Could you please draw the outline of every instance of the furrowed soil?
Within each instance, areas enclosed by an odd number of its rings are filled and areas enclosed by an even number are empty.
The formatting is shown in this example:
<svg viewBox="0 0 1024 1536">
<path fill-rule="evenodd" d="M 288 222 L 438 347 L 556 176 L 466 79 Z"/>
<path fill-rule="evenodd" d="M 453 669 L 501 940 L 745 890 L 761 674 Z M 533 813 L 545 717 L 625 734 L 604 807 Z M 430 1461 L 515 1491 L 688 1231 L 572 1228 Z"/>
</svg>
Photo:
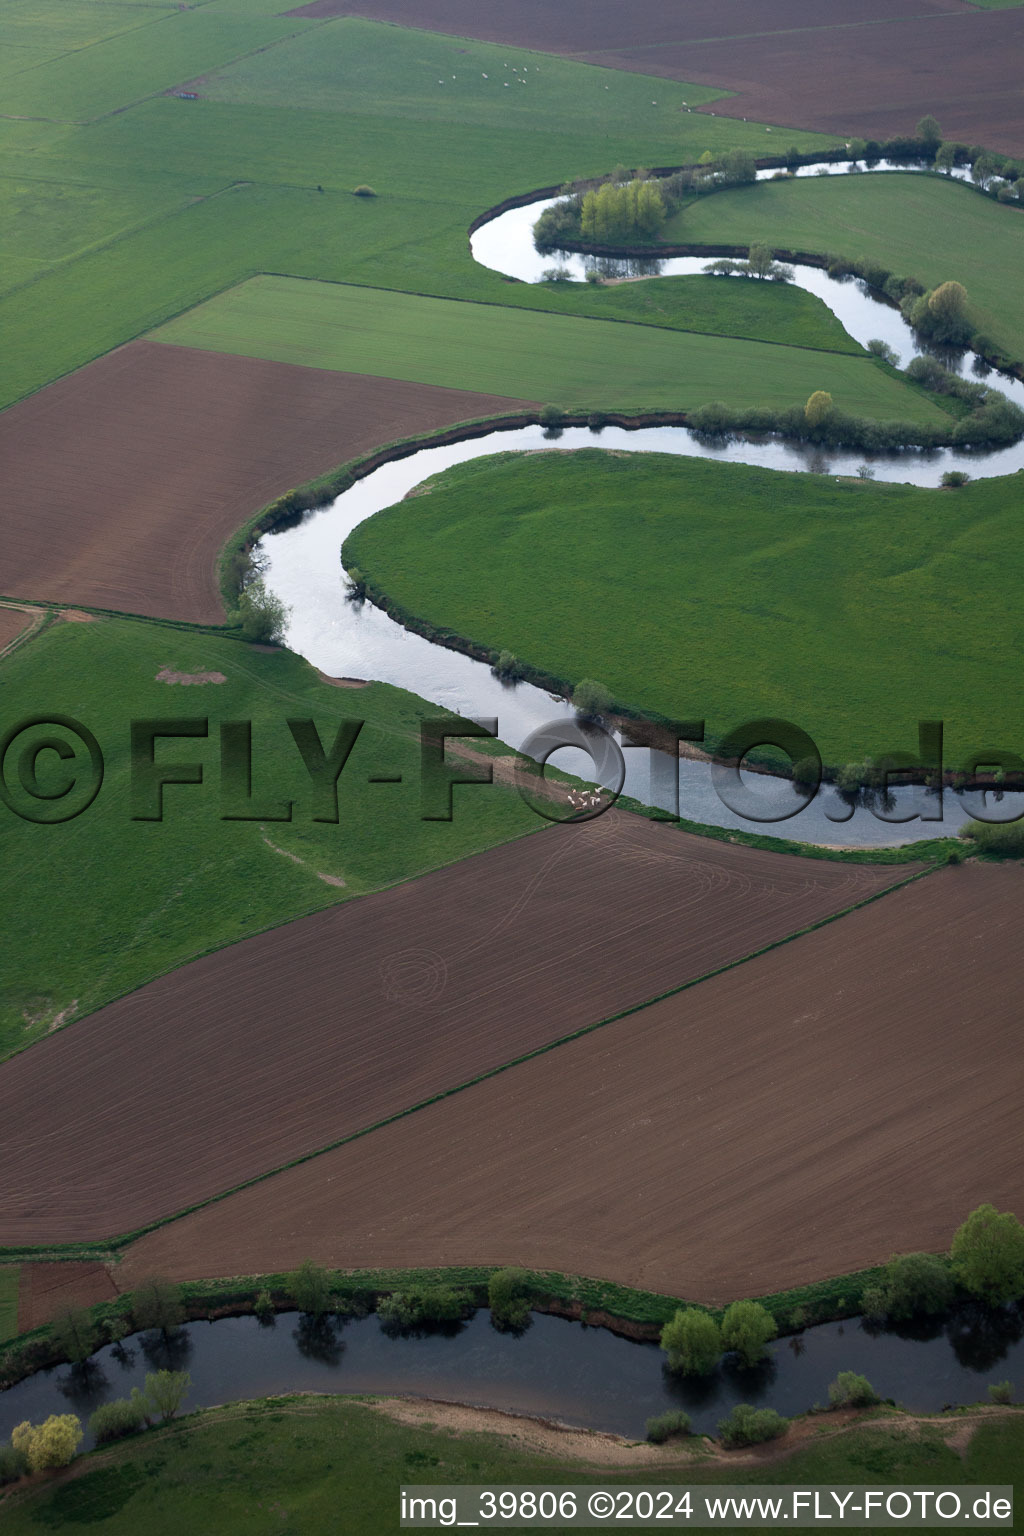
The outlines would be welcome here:
<svg viewBox="0 0 1024 1536">
<path fill-rule="evenodd" d="M 711 842 L 616 811 L 593 823 L 549 830 L 359 901 L 311 916 L 194 962 L 37 1044 L 0 1066 L 0 1111 L 5 1151 L 0 1243 L 17 1245 L 123 1234 L 356 1132 L 516 1058 L 718 968 L 904 880 L 917 866 L 843 865 Z M 565 1059 L 551 1055 L 539 1069 L 552 1086 L 565 1082 Z M 704 1013 L 696 992 L 684 1011 L 688 1017 Z M 658 1061 L 644 1053 L 645 1073 L 661 1073 Z"/>
<path fill-rule="evenodd" d="M 27 1332 L 48 1321 L 70 1307 L 89 1306 L 114 1299 L 119 1290 L 103 1263 L 87 1261 L 25 1263 L 21 1266 L 18 1305 L 18 1324 L 20 1332 Z"/>
<path fill-rule="evenodd" d="M 672 0 L 650 0 L 641 6 L 623 7 L 612 0 L 575 0 L 560 6 L 537 0 L 511 7 L 494 0 L 317 0 L 288 14 L 309 17 L 360 15 L 408 26 L 569 55 L 583 62 L 730 89 L 738 94 L 699 111 L 867 138 L 910 132 L 923 113 L 936 114 L 948 138 L 976 142 L 1013 154 L 1024 152 L 1024 100 L 1019 89 L 1019 62 L 1024 41 L 1024 13 L 1017 10 L 981 11 L 958 0 L 862 0 L 854 10 L 813 0 L 786 0 L 768 9 L 758 0 L 735 0 L 725 7 L 714 0 L 697 0 L 684 8 Z"/>
<path fill-rule="evenodd" d="M 224 620 L 217 579 L 218 553 L 228 537 L 262 505 L 292 487 L 385 442 L 522 406 L 505 398 L 137 341 L 122 347 L 0 414 L 0 460 L 4 465 L 2 502 L 5 531 L 3 594 L 211 624 Z"/>
<path fill-rule="evenodd" d="M 1018 1118 L 1024 1085 L 1016 934 L 1024 917 L 1024 868 L 969 865 L 943 870 L 791 943 L 423 1110 L 146 1236 L 129 1249 L 116 1277 L 122 1287 L 153 1271 L 191 1278 L 283 1270 L 308 1257 L 339 1267 L 512 1264 L 589 1276 L 710 1303 L 772 1292 L 876 1264 L 897 1251 L 945 1249 L 964 1212 L 985 1200 L 1013 1210 L 1024 1204 Z"/>
</svg>

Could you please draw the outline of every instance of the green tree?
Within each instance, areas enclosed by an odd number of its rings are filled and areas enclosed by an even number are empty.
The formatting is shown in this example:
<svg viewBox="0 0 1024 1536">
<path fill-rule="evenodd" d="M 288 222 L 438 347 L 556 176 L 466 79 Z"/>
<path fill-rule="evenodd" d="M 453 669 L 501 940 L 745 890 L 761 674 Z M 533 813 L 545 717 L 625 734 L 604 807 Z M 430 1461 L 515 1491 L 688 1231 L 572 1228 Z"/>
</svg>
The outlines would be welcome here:
<svg viewBox="0 0 1024 1536">
<path fill-rule="evenodd" d="M 995 1306 L 1018 1298 L 1024 1293 L 1024 1228 L 1015 1215 L 1009 1212 L 999 1213 L 993 1205 L 986 1203 L 974 1210 L 954 1235 L 951 1252 L 954 1273 L 961 1284 L 973 1295 Z"/>
<path fill-rule="evenodd" d="M 286 1286 L 288 1294 L 299 1311 L 318 1318 L 331 1309 L 331 1287 L 328 1272 L 307 1258 L 294 1273 L 287 1275 Z"/>
<path fill-rule="evenodd" d="M 974 159 L 971 172 L 972 180 L 983 189 L 987 189 L 991 182 L 998 173 L 999 163 L 990 153 L 981 153 Z"/>
<path fill-rule="evenodd" d="M 604 685 L 591 679 L 584 679 L 575 687 L 572 698 L 573 707 L 579 715 L 586 719 L 598 719 L 608 712 L 612 703 L 612 695 Z"/>
<path fill-rule="evenodd" d="M 73 1458 L 83 1437 L 83 1427 L 76 1415 L 50 1415 L 37 1427 L 26 1421 L 16 1426 L 11 1435 L 12 1447 L 25 1456 L 29 1471 L 34 1472 L 59 1468 L 68 1465 Z"/>
<path fill-rule="evenodd" d="M 183 1322 L 185 1315 L 180 1286 L 162 1277 L 152 1276 L 139 1282 L 133 1290 L 131 1297 L 132 1314 L 136 1327 L 141 1330 L 159 1329 L 167 1335 Z"/>
<path fill-rule="evenodd" d="M 806 402 L 804 414 L 806 422 L 812 429 L 816 429 L 825 424 L 834 411 L 834 404 L 832 395 L 828 391 L 819 390 L 812 393 Z"/>
<path fill-rule="evenodd" d="M 930 146 L 936 147 L 940 144 L 942 137 L 940 125 L 933 115 L 927 114 L 919 120 L 916 129 L 916 136 Z"/>
<path fill-rule="evenodd" d="M 72 1363 L 81 1364 L 92 1355 L 98 1344 L 98 1331 L 86 1308 L 71 1308 L 57 1315 L 52 1326 L 51 1339 L 55 1349 Z"/>
<path fill-rule="evenodd" d="M 750 273 L 762 281 L 770 276 L 775 265 L 774 252 L 767 246 L 760 244 L 756 244 L 749 247 L 747 262 Z"/>
<path fill-rule="evenodd" d="M 498 1330 L 522 1330 L 530 1321 L 530 1297 L 532 1286 L 528 1272 L 519 1268 L 506 1268 L 493 1272 L 488 1281 L 488 1301 L 492 1323 Z"/>
<path fill-rule="evenodd" d="M 882 1284 L 885 1301 L 885 1314 L 899 1321 L 918 1314 L 932 1315 L 943 1312 L 952 1303 L 955 1287 L 953 1277 L 948 1267 L 939 1256 L 926 1253 L 914 1253 L 892 1257 L 884 1269 Z"/>
<path fill-rule="evenodd" d="M 241 626 L 243 634 L 247 640 L 270 644 L 278 643 L 283 637 L 291 610 L 275 595 L 266 588 L 263 578 L 259 576 L 251 580 L 239 597 L 234 621 Z"/>
<path fill-rule="evenodd" d="M 755 156 L 748 150 L 737 149 L 728 152 L 723 158 L 723 172 L 725 180 L 730 184 L 738 185 L 755 183 L 757 178 L 757 166 Z"/>
<path fill-rule="evenodd" d="M 741 1300 L 733 1303 L 727 1310 L 723 1320 L 721 1333 L 723 1348 L 736 1352 L 747 1366 L 755 1365 L 765 1356 L 767 1344 L 776 1337 L 777 1327 L 774 1318 L 760 1303 L 748 1300 Z"/>
<path fill-rule="evenodd" d="M 936 168 L 948 175 L 951 174 L 956 162 L 956 146 L 951 143 L 942 143 L 937 150 L 934 163 Z"/>
<path fill-rule="evenodd" d="M 679 1309 L 672 1319 L 664 1325 L 660 1338 L 661 1348 L 667 1352 L 669 1369 L 682 1374 L 707 1375 L 715 1369 L 722 1351 L 722 1339 L 718 1324 L 711 1315 L 696 1308 Z"/>
<path fill-rule="evenodd" d="M 191 1377 L 188 1372 L 161 1370 L 146 1374 L 143 1396 L 153 1413 L 166 1422 L 174 1417 L 178 1411 L 191 1386 Z"/>
</svg>

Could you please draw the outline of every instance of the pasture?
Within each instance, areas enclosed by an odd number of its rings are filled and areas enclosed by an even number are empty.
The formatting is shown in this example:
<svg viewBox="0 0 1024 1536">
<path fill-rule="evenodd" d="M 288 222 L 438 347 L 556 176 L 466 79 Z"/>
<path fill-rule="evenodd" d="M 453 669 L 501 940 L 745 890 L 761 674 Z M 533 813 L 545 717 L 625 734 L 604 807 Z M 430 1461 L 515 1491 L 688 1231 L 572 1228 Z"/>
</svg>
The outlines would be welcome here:
<svg viewBox="0 0 1024 1536">
<path fill-rule="evenodd" d="M 350 690 L 327 687 L 307 663 L 286 651 L 265 652 L 217 635 L 124 620 L 102 619 L 93 623 L 56 623 L 3 660 L 5 727 L 40 711 L 66 714 L 88 726 L 100 743 L 106 765 L 103 789 L 88 810 L 67 824 L 33 825 L 0 806 L 5 852 L 0 888 L 0 910 L 7 939 L 0 996 L 0 1053 L 15 1051 L 173 967 L 259 931 L 464 857 L 474 850 L 545 827 L 511 790 L 499 786 L 465 797 L 452 824 L 420 820 L 419 717 L 444 713 L 411 695 L 381 684 Z M 129 797 L 131 720 L 170 716 L 209 720 L 208 738 L 160 745 L 161 756 L 205 762 L 206 784 L 168 790 L 164 822 L 132 821 Z M 342 718 L 365 720 L 342 779 L 338 825 L 311 822 L 309 779 L 284 721 L 290 716 L 314 718 L 326 743 Z M 221 820 L 217 739 L 221 720 L 252 720 L 256 796 L 295 799 L 294 822 Z M 214 672 L 226 680 L 191 685 L 158 680 L 164 670 L 187 676 Z M 370 785 L 369 775 L 403 774 L 402 784 Z M 183 1014 L 168 1024 L 180 1046 Z M 107 1091 L 97 1082 L 91 1117 L 96 1104 L 107 1102 Z"/>
<path fill-rule="evenodd" d="M 816 389 L 827 389 L 850 414 L 938 423 L 944 416 L 932 399 L 920 394 L 866 357 L 644 327 L 338 285 L 263 275 L 217 296 L 152 333 L 151 339 L 167 344 L 235 353 L 317 368 L 330 368 L 520 398 L 548 400 L 570 408 L 687 409 L 718 399 L 735 406 L 800 404 Z"/>
<path fill-rule="evenodd" d="M 977 315 L 978 326 L 1017 359 L 1024 359 L 1024 315 L 1017 300 L 1024 284 L 1024 209 L 1000 204 L 962 184 L 936 176 L 884 172 L 840 177 L 812 177 L 724 191 L 686 207 L 666 224 L 662 237 L 669 242 L 748 244 L 756 238 L 776 248 L 866 257 L 901 275 L 915 276 L 931 288 L 953 278 L 964 284 Z"/>
<path fill-rule="evenodd" d="M 954 492 L 657 455 L 607 454 L 595 448 L 568 453 L 504 454 L 461 465 L 428 482 L 428 491 L 366 520 L 345 542 L 345 560 L 406 613 L 572 683 L 595 677 L 627 708 L 672 719 L 706 719 L 709 745 L 743 721 L 772 716 L 794 721 L 814 738 L 826 763 L 860 762 L 867 755 L 916 749 L 918 720 L 945 721 L 947 764 L 957 768 L 971 751 L 1024 748 L 1024 719 L 1015 685 L 1018 636 L 1015 595 L 1024 576 L 1016 551 L 1020 477 L 978 481 Z"/>
<path fill-rule="evenodd" d="M 355 20 L 326 24 L 274 16 L 261 0 L 213 0 L 192 11 L 142 12 L 160 19 L 14 75 L 10 113 L 69 118 L 64 123 L 0 121 L 3 173 L 32 186 L 16 189 L 23 202 L 34 199 L 30 245 L 11 253 L 9 281 L 18 287 L 0 300 L 5 349 L 0 408 L 218 291 L 263 271 L 531 306 L 534 292 L 474 266 L 465 233 L 472 220 L 510 194 L 608 171 L 616 162 L 670 164 L 697 159 L 706 148 L 760 147 L 764 132 L 751 125 L 651 107 L 638 117 L 640 93 L 657 98 L 649 80 L 553 59 L 520 94 L 530 105 L 512 112 L 503 83 L 485 97 L 483 75 L 523 66 L 522 50 L 485 49 L 476 96 L 451 101 L 423 70 L 439 48 L 450 48 L 457 74 L 462 42 Z M 321 33 L 338 43 L 321 51 L 345 81 L 316 111 L 297 108 L 287 82 Z M 234 61 L 218 89 L 236 93 L 238 102 L 176 99 L 165 92 Z M 70 195 L 89 209 L 89 245 L 66 213 Z M 364 71 L 391 82 L 383 105 L 358 83 Z M 432 116 L 419 101 L 428 77 L 440 100 Z M 350 189 L 364 182 L 376 187 L 377 200 L 354 199 Z M 134 221 L 125 204 L 153 209 L 153 217 Z M 832 142 L 798 133 L 801 148 Z M 36 33 L 46 34 L 45 6 Z"/>
</svg>

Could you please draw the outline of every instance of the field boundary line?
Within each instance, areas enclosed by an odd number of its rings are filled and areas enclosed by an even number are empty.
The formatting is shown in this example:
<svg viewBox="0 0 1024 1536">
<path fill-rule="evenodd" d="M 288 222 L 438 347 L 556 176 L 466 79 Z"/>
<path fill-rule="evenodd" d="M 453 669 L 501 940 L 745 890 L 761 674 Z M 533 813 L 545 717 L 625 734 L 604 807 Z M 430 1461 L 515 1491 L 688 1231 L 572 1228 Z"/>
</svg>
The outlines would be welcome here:
<svg viewBox="0 0 1024 1536">
<path fill-rule="evenodd" d="M 119 1250 L 149 1234 L 283 1173 L 360 1139 L 525 1063 L 642 1012 L 658 1003 L 674 997 L 823 928 L 934 873 L 936 866 L 929 866 L 842 909 L 770 943 L 656 995 L 580 1028 L 383 1118 L 363 1128 L 247 1179 L 226 1190 L 124 1234 L 96 1241 L 96 1246 Z"/>
</svg>

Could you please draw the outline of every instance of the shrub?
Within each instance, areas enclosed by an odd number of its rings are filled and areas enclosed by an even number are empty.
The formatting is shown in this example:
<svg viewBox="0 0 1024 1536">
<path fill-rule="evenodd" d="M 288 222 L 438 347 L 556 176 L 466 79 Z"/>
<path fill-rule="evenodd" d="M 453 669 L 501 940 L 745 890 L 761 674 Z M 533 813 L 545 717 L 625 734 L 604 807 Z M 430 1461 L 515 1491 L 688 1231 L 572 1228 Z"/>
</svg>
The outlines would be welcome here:
<svg viewBox="0 0 1024 1536">
<path fill-rule="evenodd" d="M 274 1304 L 269 1290 L 264 1288 L 259 1291 L 255 1299 L 253 1308 L 255 1316 L 262 1323 L 269 1321 L 275 1314 Z"/>
<path fill-rule="evenodd" d="M 103 1404 L 94 1411 L 89 1420 L 89 1430 L 98 1445 L 110 1442 L 138 1432 L 146 1421 L 145 1407 L 137 1391 L 133 1398 L 119 1399 Z"/>
<path fill-rule="evenodd" d="M 971 820 L 960 829 L 959 837 L 973 842 L 980 851 L 996 857 L 1011 858 L 1024 858 L 1024 826 L 1021 822 L 997 823 L 984 823 Z"/>
<path fill-rule="evenodd" d="M 465 1293 L 443 1284 L 394 1293 L 381 1299 L 377 1308 L 379 1318 L 386 1325 L 398 1328 L 409 1328 L 433 1324 L 458 1321 L 465 1315 L 469 1303 Z"/>
<path fill-rule="evenodd" d="M 76 1415 L 51 1415 L 37 1427 L 26 1420 L 16 1426 L 11 1435 L 11 1442 L 14 1450 L 24 1455 L 30 1472 L 54 1469 L 68 1465 L 73 1458 L 83 1437 L 83 1427 Z"/>
<path fill-rule="evenodd" d="M 488 1303 L 490 1308 L 492 1324 L 500 1330 L 518 1330 L 526 1327 L 530 1317 L 530 1304 L 531 1282 L 527 1272 L 518 1268 L 506 1268 L 496 1271 L 490 1276 L 488 1284 Z"/>
<path fill-rule="evenodd" d="M 27 1458 L 23 1452 L 17 1450 L 10 1444 L 0 1445 L 0 1486 L 16 1481 L 27 1474 L 28 1468 Z"/>
<path fill-rule="evenodd" d="M 367 184 L 358 184 L 353 190 L 353 195 L 365 198 L 377 197 L 376 190 Z"/>
<path fill-rule="evenodd" d="M 955 470 L 950 470 L 943 473 L 941 480 L 941 485 L 945 488 L 956 488 L 964 486 L 969 482 L 970 478 L 969 474 L 963 471 Z"/>
<path fill-rule="evenodd" d="M 726 1310 L 721 1329 L 723 1347 L 736 1353 L 747 1367 L 755 1365 L 765 1356 L 767 1343 L 776 1337 L 777 1327 L 774 1318 L 761 1304 L 753 1301 L 745 1300 L 735 1302 Z"/>
<path fill-rule="evenodd" d="M 690 1426 L 690 1417 L 682 1410 L 670 1410 L 658 1416 L 649 1418 L 646 1422 L 646 1437 L 649 1442 L 656 1444 L 664 1443 L 674 1436 L 688 1434 Z"/>
<path fill-rule="evenodd" d="M 560 426 L 563 421 L 563 412 L 553 404 L 546 404 L 539 413 L 539 422 L 541 426 L 546 428 Z"/>
<path fill-rule="evenodd" d="M 881 338 L 870 339 L 867 345 L 867 350 L 874 356 L 879 358 L 894 367 L 898 366 L 900 360 L 899 356 L 891 346 Z"/>
<path fill-rule="evenodd" d="M 872 1322 L 883 1322 L 888 1314 L 888 1297 L 885 1288 L 881 1285 L 872 1285 L 865 1288 L 862 1294 L 861 1305 L 863 1316 Z"/>
<path fill-rule="evenodd" d="M 722 1351 L 722 1340 L 718 1324 L 711 1315 L 696 1308 L 679 1309 L 672 1319 L 664 1325 L 660 1338 L 661 1348 L 667 1352 L 669 1369 L 684 1374 L 706 1375 L 714 1370 Z"/>
<path fill-rule="evenodd" d="M 788 1429 L 788 1421 L 773 1409 L 768 1408 L 758 1409 L 746 1404 L 737 1404 L 728 1417 L 718 1423 L 719 1436 L 726 1447 L 735 1448 L 766 1442 L 781 1437 Z"/>
<path fill-rule="evenodd" d="M 972 1212 L 953 1237 L 951 1255 L 955 1276 L 969 1293 L 991 1304 L 998 1305 L 1016 1299 L 1024 1293 L 1024 1228 L 1015 1215 L 1009 1212 L 999 1213 L 992 1204 L 985 1203 Z"/>
<path fill-rule="evenodd" d="M 572 704 L 578 715 L 586 719 L 597 720 L 607 713 L 612 703 L 612 695 L 604 685 L 591 679 L 584 679 L 575 687 L 572 698 Z"/>
<path fill-rule="evenodd" d="M 185 1314 L 181 1299 L 181 1288 L 176 1284 L 157 1275 L 140 1281 L 131 1294 L 131 1310 L 137 1329 L 157 1328 L 168 1334 L 183 1322 Z"/>
<path fill-rule="evenodd" d="M 347 572 L 345 577 L 346 591 L 346 596 L 355 601 L 361 601 L 366 598 L 367 588 L 366 577 L 359 567 L 353 566 Z"/>
<path fill-rule="evenodd" d="M 548 284 L 564 283 L 573 281 L 573 275 L 571 269 L 563 265 L 559 265 L 544 269 L 542 276 L 542 281 Z"/>
<path fill-rule="evenodd" d="M 838 1374 L 836 1379 L 829 1386 L 829 1401 L 833 1408 L 869 1406 L 881 1401 L 866 1377 L 850 1370 Z"/>
<path fill-rule="evenodd" d="M 106 1319 L 103 1326 L 109 1343 L 116 1344 L 125 1338 L 131 1330 L 128 1320 L 121 1314 L 117 1314 Z"/>
<path fill-rule="evenodd" d="M 508 681 L 517 681 L 524 676 L 523 666 L 517 656 L 506 648 L 500 652 L 491 669 L 493 674 L 500 679 Z"/>
<path fill-rule="evenodd" d="M 1001 1382 L 990 1384 L 988 1388 L 988 1395 L 991 1403 L 1004 1405 L 1012 1403 L 1014 1394 L 1013 1384 L 1007 1379 Z"/>
<path fill-rule="evenodd" d="M 328 1272 L 308 1259 L 299 1266 L 298 1270 L 288 1275 L 286 1281 L 288 1295 L 300 1312 L 319 1318 L 331 1308 L 331 1288 Z"/>
<path fill-rule="evenodd" d="M 588 415 L 587 422 L 588 428 L 593 432 L 600 432 L 608 423 L 608 418 L 606 414 L 602 412 L 592 412 Z"/>
</svg>

